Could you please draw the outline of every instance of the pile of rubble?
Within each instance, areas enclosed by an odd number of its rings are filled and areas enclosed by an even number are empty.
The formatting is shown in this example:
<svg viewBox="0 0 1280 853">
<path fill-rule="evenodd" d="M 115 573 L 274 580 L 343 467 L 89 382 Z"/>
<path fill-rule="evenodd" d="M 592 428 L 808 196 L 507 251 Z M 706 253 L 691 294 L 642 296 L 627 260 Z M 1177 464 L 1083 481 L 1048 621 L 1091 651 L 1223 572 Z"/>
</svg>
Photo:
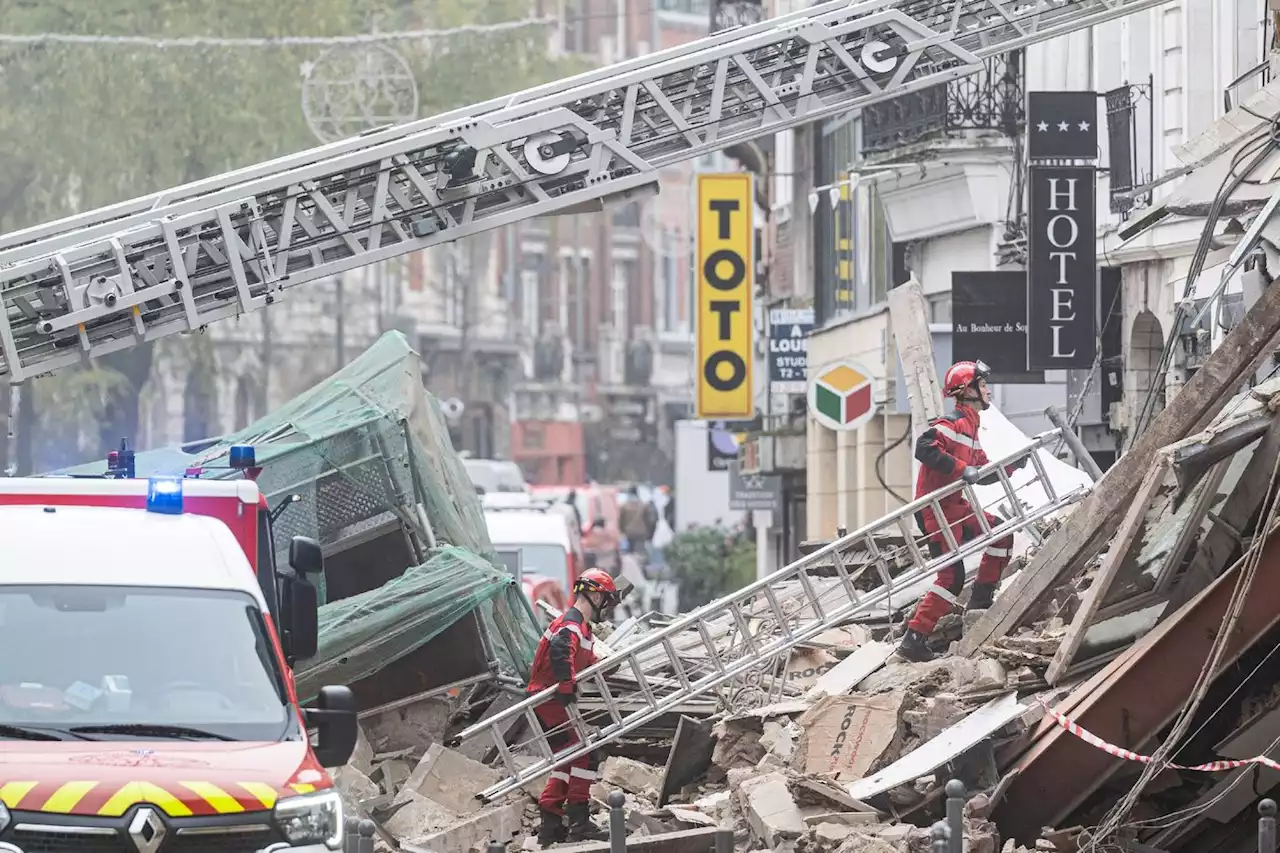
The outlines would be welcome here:
<svg viewBox="0 0 1280 853">
<path fill-rule="evenodd" d="M 973 791 L 993 790 L 999 782 L 995 752 L 1040 715 L 1015 702 L 1015 693 L 1045 687 L 1041 676 L 1053 646 L 1052 635 L 1004 637 L 986 656 L 944 656 L 926 663 L 908 663 L 893 655 L 892 628 L 851 625 L 829 631 L 793 651 L 786 667 L 787 693 L 781 701 L 742 713 L 681 722 L 701 726 L 707 749 L 671 749 L 680 733 L 613 744 L 592 792 L 604 824 L 609 791 L 623 790 L 630 838 L 661 836 L 663 851 L 704 853 L 715 829 L 733 829 L 739 851 L 779 850 L 788 853 L 849 853 L 880 850 L 929 850 L 928 826 L 939 817 L 946 780 L 958 775 Z M 475 797 L 506 775 L 476 759 L 488 757 L 465 744 L 456 751 L 443 745 L 469 711 L 460 700 L 430 699 L 363 721 L 360 744 L 349 765 L 336 772 L 337 783 L 353 813 L 374 818 L 385 848 L 453 853 L 478 850 L 492 840 L 536 849 L 537 797 L 544 780 L 532 781 L 521 791 L 489 805 Z M 1001 848 L 999 834 L 988 819 L 987 797 L 977 793 L 968 803 L 967 829 L 971 852 L 993 853 Z M 972 737 L 963 731 L 965 721 L 995 707 L 998 719 Z M 869 792 L 861 798 L 850 791 L 859 784 Z M 654 763 L 618 753 L 650 757 Z"/>
</svg>

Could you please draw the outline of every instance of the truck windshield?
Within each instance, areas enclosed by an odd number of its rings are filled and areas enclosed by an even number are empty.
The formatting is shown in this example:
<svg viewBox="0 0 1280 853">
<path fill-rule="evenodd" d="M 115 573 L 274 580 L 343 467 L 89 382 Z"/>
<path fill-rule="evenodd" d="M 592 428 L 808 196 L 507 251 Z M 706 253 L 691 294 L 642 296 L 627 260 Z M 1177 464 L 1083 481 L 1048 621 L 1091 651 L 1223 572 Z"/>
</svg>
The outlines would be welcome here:
<svg viewBox="0 0 1280 853">
<path fill-rule="evenodd" d="M 265 741 L 282 740 L 295 726 L 280 668 L 256 601 L 241 591 L 78 585 L 0 587 L 0 647 L 8 650 L 0 659 L 0 738 L 5 727 L 86 732 L 83 738 L 109 740 L 165 737 Z"/>
</svg>

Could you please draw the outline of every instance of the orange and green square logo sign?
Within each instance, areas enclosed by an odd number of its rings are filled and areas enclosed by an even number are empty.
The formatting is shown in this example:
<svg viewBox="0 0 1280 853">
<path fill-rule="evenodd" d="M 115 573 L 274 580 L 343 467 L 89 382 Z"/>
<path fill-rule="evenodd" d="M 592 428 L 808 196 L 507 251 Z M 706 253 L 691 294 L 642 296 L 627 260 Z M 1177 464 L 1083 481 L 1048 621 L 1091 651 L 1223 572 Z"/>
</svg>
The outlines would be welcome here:
<svg viewBox="0 0 1280 853">
<path fill-rule="evenodd" d="M 853 361 L 841 361 L 821 367 L 810 382 L 808 400 L 810 411 L 818 422 L 832 430 L 855 430 L 874 415 L 876 409 L 872 397 L 872 380 L 865 368 Z"/>
</svg>

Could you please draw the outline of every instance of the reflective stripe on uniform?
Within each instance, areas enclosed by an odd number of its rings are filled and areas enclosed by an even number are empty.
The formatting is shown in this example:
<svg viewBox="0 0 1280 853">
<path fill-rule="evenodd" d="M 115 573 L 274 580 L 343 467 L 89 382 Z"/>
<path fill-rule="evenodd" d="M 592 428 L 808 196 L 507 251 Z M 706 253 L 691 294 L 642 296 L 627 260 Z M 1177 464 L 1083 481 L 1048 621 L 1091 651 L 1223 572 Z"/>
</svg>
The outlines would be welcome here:
<svg viewBox="0 0 1280 853">
<path fill-rule="evenodd" d="M 567 783 L 569 780 L 569 774 L 559 771 L 553 771 L 550 775 L 551 779 L 562 781 Z"/>
<path fill-rule="evenodd" d="M 958 598 L 947 588 L 938 584 L 935 584 L 929 587 L 928 592 L 937 596 L 945 600 L 954 605 L 959 606 Z"/>
<path fill-rule="evenodd" d="M 598 774 L 594 771 L 576 767 L 570 767 L 570 776 L 581 779 L 590 780 L 595 780 L 598 778 Z"/>
<path fill-rule="evenodd" d="M 996 558 L 1007 558 L 1011 556 L 1011 549 L 1005 548 L 987 547 L 984 552 L 987 555 Z"/>
<path fill-rule="evenodd" d="M 932 427 L 949 440 L 973 449 L 979 449 L 979 444 L 977 439 L 963 434 L 956 431 L 944 423 L 938 423 Z"/>
</svg>

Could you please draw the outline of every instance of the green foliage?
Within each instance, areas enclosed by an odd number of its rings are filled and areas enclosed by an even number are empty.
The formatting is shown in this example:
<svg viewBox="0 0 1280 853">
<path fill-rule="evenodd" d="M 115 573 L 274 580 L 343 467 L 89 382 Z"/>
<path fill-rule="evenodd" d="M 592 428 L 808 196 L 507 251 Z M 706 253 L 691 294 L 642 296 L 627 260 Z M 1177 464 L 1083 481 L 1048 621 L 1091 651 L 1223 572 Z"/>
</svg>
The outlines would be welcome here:
<svg viewBox="0 0 1280 853">
<path fill-rule="evenodd" d="M 41 43 L 0 47 L 0 232 L 11 231 L 317 146 L 302 112 L 302 66 L 319 58 L 323 47 L 154 47 Z M 0 0 L 0 19 L 6 32 L 185 37 L 337 36 L 398 29 L 440 29 L 468 23 L 495 23 L 531 16 L 525 0 L 436 0 L 430 4 L 401 0 L 67 0 Z M 396 41 L 391 44 L 413 69 L 420 92 L 419 116 L 426 116 L 518 90 L 583 70 L 578 61 L 550 59 L 546 51 L 548 28 L 539 26 L 492 33 L 469 33 L 423 42 Z M 35 400 L 61 406 L 81 393 L 88 395 L 78 412 L 102 407 L 104 437 L 137 425 L 137 396 L 151 368 L 149 351 L 123 355 L 99 376 L 72 377 L 76 369 L 39 382 Z M 38 424 L 28 426 L 27 435 L 61 434 L 51 411 L 37 410 Z M 37 467 L 53 463 L 35 447 Z M 128 386 L 121 399 L 121 376 Z"/>
<path fill-rule="evenodd" d="M 754 581 L 756 573 L 756 542 L 721 527 L 694 527 L 678 534 L 663 550 L 664 557 L 679 585 L 679 610 L 686 612 L 743 587 Z"/>
</svg>

